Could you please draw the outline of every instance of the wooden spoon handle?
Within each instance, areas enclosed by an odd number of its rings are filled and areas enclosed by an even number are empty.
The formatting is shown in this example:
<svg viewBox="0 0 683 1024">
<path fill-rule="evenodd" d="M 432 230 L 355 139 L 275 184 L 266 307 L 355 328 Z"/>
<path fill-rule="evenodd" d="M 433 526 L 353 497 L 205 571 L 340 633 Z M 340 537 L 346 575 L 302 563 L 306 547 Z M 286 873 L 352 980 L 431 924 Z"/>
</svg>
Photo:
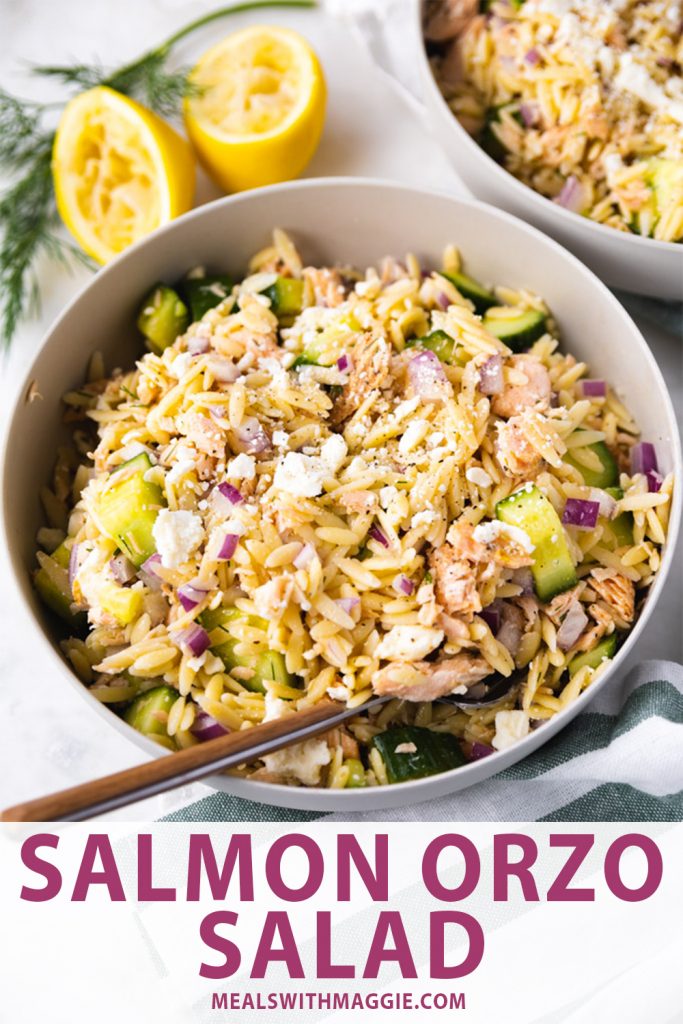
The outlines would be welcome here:
<svg viewBox="0 0 683 1024">
<path fill-rule="evenodd" d="M 0 815 L 0 821 L 78 821 L 111 811 L 134 802 L 198 780 L 220 770 L 236 766 L 330 729 L 337 723 L 358 713 L 358 709 L 349 709 L 342 705 L 327 700 L 289 716 L 210 740 L 168 756 L 157 758 L 138 766 L 9 808 Z"/>
</svg>

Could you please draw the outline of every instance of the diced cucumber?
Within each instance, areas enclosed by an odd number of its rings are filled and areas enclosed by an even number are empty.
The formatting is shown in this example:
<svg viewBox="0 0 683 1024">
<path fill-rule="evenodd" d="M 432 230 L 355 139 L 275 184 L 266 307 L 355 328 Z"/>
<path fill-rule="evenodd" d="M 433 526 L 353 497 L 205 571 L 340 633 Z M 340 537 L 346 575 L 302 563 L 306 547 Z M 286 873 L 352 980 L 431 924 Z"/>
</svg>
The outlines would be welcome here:
<svg viewBox="0 0 683 1024">
<path fill-rule="evenodd" d="M 361 761 L 355 758 L 350 758 L 344 761 L 344 765 L 348 768 L 349 773 L 345 788 L 363 788 L 367 785 L 364 766 Z"/>
<path fill-rule="evenodd" d="M 73 599 L 68 570 L 69 552 L 62 543 L 52 556 L 42 556 L 40 568 L 34 573 L 33 581 L 40 597 L 49 608 L 76 631 L 81 632 L 87 624 L 87 616 L 85 612 L 74 613 L 71 608 Z M 66 563 L 54 557 L 59 553 L 61 559 L 66 552 Z"/>
<path fill-rule="evenodd" d="M 161 685 L 137 696 L 125 711 L 123 717 L 126 722 L 142 734 L 152 737 L 167 735 L 167 724 L 169 711 L 179 696 L 177 691 L 165 685 Z"/>
<path fill-rule="evenodd" d="M 606 525 L 613 535 L 616 542 L 616 547 L 629 546 L 633 545 L 633 514 L 630 512 L 622 512 L 612 520 L 609 520 Z M 623 498 L 624 493 L 622 487 L 608 487 L 604 490 L 617 501 Z"/>
<path fill-rule="evenodd" d="M 181 291 L 190 311 L 192 321 L 196 322 L 202 318 L 206 312 L 218 305 L 232 293 L 233 281 L 226 275 L 208 275 L 210 276 L 186 278 L 181 285 Z"/>
<path fill-rule="evenodd" d="M 306 365 L 329 366 L 334 365 L 339 357 L 336 347 L 330 347 L 330 340 L 324 331 L 319 331 L 316 335 L 304 348 L 302 352 L 292 364 L 293 368 Z"/>
<path fill-rule="evenodd" d="M 599 441 L 585 447 L 597 456 L 601 464 L 601 470 L 593 470 L 582 465 L 573 458 L 570 450 L 565 456 L 565 460 L 579 471 L 587 486 L 605 489 L 618 485 L 619 474 L 617 462 L 604 441 Z"/>
<path fill-rule="evenodd" d="M 524 531 L 534 546 L 532 572 L 537 595 L 542 602 L 548 602 L 556 595 L 574 586 L 577 581 L 575 569 L 570 555 L 565 532 L 559 517 L 551 503 L 536 486 L 526 486 L 496 504 L 496 516 L 500 521 Z"/>
<path fill-rule="evenodd" d="M 127 625 L 141 614 L 143 603 L 143 594 L 139 591 L 112 583 L 102 586 L 99 595 L 99 602 L 103 610 L 113 616 L 120 625 Z"/>
<path fill-rule="evenodd" d="M 240 656 L 235 653 L 236 640 L 228 630 L 229 624 L 243 617 L 249 625 L 265 630 L 267 626 L 266 620 L 253 616 L 246 616 L 237 609 L 222 607 L 203 612 L 199 621 L 210 634 L 212 652 L 223 661 L 227 672 L 238 666 L 251 669 L 255 674 L 248 679 L 240 681 L 246 688 L 254 692 L 265 693 L 264 680 L 275 681 L 291 686 L 293 682 L 293 678 L 286 668 L 285 659 L 281 653 L 267 650 L 255 656 Z"/>
<path fill-rule="evenodd" d="M 649 159 L 646 180 L 653 192 L 656 212 L 657 221 L 671 209 L 678 208 L 683 200 L 683 166 L 679 160 L 657 157 Z"/>
<path fill-rule="evenodd" d="M 145 452 L 116 468 L 115 475 L 126 470 L 124 479 L 119 483 L 112 483 L 96 504 L 96 514 L 103 529 L 116 543 L 137 568 L 156 551 L 152 530 L 158 513 L 165 503 L 162 491 L 158 484 L 145 481 L 144 475 L 153 465 Z"/>
<path fill-rule="evenodd" d="M 511 307 L 508 315 L 492 317 L 485 314 L 482 321 L 483 327 L 491 334 L 500 340 L 514 352 L 521 352 L 529 348 L 532 344 L 546 333 L 547 328 L 545 315 L 539 311 L 533 310 L 522 310 Z"/>
<path fill-rule="evenodd" d="M 292 365 L 294 367 L 306 365 L 333 366 L 342 355 L 346 354 L 353 344 L 356 334 L 363 329 L 356 317 L 351 313 L 347 313 L 328 323 L 323 329 L 319 329 L 312 338 L 305 346 L 301 354 Z"/>
<path fill-rule="evenodd" d="M 455 737 L 448 733 L 438 733 L 428 729 L 414 726 L 397 726 L 377 735 L 372 742 L 382 757 L 390 783 L 398 783 L 440 773 L 464 765 L 466 760 L 459 743 Z M 416 748 L 414 752 L 397 753 L 396 748 L 405 745 Z"/>
<path fill-rule="evenodd" d="M 67 541 L 65 540 L 51 553 L 51 557 L 61 566 L 67 570 L 70 562 L 71 550 L 73 543 L 67 545 Z"/>
<path fill-rule="evenodd" d="M 596 669 L 601 665 L 604 660 L 612 658 L 616 652 L 618 642 L 616 633 L 612 633 L 610 636 L 606 637 L 598 643 L 595 647 L 588 651 L 577 655 L 569 662 L 568 670 L 571 677 L 582 668 L 586 666 Z"/>
<path fill-rule="evenodd" d="M 455 286 L 460 294 L 473 302 L 476 312 L 482 314 L 489 308 L 498 304 L 496 297 L 482 285 L 474 279 L 463 273 L 455 273 L 442 271 L 441 274 Z"/>
<path fill-rule="evenodd" d="M 430 350 L 436 354 L 440 361 L 449 364 L 454 363 L 454 355 L 456 347 L 456 341 L 444 331 L 439 329 L 434 331 L 427 335 L 419 338 L 411 339 L 406 343 L 407 347 L 418 347 Z"/>
<path fill-rule="evenodd" d="M 271 302 L 271 308 L 278 317 L 292 317 L 297 315 L 302 311 L 303 301 L 304 283 L 301 279 L 278 277 L 276 281 L 262 292 Z"/>
<path fill-rule="evenodd" d="M 163 284 L 158 284 L 146 297 L 141 307 L 137 322 L 138 328 L 146 338 L 150 349 L 158 354 L 173 343 L 179 335 L 183 334 L 189 325 L 190 319 L 189 311 L 175 290 Z"/>
</svg>

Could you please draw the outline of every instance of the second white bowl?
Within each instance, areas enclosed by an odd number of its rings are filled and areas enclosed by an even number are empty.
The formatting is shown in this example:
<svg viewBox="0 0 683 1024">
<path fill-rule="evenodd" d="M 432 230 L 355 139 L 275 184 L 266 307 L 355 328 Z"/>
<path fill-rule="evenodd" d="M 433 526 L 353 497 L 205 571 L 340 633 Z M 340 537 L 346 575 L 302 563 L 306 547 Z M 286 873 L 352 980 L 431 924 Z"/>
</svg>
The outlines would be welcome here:
<svg viewBox="0 0 683 1024">
<path fill-rule="evenodd" d="M 683 300 L 683 244 L 664 242 L 618 231 L 560 207 L 520 181 L 492 159 L 461 125 L 446 103 L 433 76 L 425 48 L 422 27 L 423 0 L 412 0 L 412 28 L 424 99 L 433 133 L 463 181 L 477 198 L 506 210 L 541 229 L 569 248 L 607 284 L 623 290 L 668 300 Z"/>
</svg>

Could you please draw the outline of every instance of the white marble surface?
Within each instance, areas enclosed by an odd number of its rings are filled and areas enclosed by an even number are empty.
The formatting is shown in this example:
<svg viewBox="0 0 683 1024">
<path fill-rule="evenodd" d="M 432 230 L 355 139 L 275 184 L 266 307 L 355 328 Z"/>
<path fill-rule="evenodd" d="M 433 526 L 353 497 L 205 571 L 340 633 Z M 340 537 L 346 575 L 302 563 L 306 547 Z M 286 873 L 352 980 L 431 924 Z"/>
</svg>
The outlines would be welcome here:
<svg viewBox="0 0 683 1024">
<path fill-rule="evenodd" d="M 178 52 L 178 61 L 185 65 L 223 34 L 253 20 L 286 24 L 307 34 L 323 60 L 329 84 L 329 115 L 321 146 L 307 172 L 309 176 L 336 174 L 385 177 L 463 195 L 467 194 L 422 123 L 416 104 L 409 102 L 375 66 L 346 24 L 320 12 L 280 10 L 238 15 L 202 30 Z M 14 591 L 4 556 L 0 551 L 0 805 L 5 805 L 139 763 L 144 758 L 135 746 L 93 714 L 45 656 L 36 656 L 32 642 L 32 626 Z M 25 71 L 29 63 L 100 59 L 109 65 L 124 62 L 214 5 L 183 0 L 99 0 L 60 0 L 59 4 L 38 0 L 4 0 L 0 6 L 0 84 L 18 94 L 43 99 L 57 99 L 57 90 L 32 81 Z M 22 326 L 0 376 L 0 432 L 5 432 L 8 409 L 47 326 L 73 294 L 88 281 L 89 273 L 80 269 L 68 276 L 47 265 L 40 268 L 43 303 L 41 317 Z M 677 573 L 639 645 L 637 658 L 658 657 L 683 660 L 681 574 Z M 681 341 L 646 323 L 640 324 L 668 380 L 678 410 L 683 409 Z M 200 785 L 140 804 L 116 817 L 154 819 L 183 803 L 207 794 L 206 787 Z M 201 202 L 217 194 L 206 181 L 201 181 L 197 197 Z M 348 12 L 358 0 L 335 0 L 334 12 Z M 410 59 L 406 32 L 405 60 Z"/>
</svg>

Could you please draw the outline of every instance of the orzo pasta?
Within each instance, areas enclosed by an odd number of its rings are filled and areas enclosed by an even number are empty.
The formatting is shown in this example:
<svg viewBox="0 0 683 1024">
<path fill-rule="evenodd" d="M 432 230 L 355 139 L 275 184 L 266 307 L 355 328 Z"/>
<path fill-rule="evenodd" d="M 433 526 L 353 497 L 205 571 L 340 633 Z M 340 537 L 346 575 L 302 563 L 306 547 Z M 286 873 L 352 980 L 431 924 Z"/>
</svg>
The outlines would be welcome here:
<svg viewBox="0 0 683 1024">
<path fill-rule="evenodd" d="M 436 78 L 447 102 L 465 129 L 498 161 L 524 183 L 573 212 L 622 231 L 673 243 L 683 240 L 683 13 L 678 0 L 497 0 L 425 0 L 425 33 Z"/>
<path fill-rule="evenodd" d="M 655 454 L 610 386 L 560 349 L 555 322 L 541 298 L 529 292 L 480 284 L 464 273 L 456 249 L 447 250 L 440 269 L 424 268 L 411 256 L 367 269 L 305 266 L 289 237 L 276 230 L 273 245 L 257 254 L 241 283 L 195 270 L 175 287 L 157 286 L 142 304 L 139 323 L 151 349 L 132 368 L 105 375 L 100 356 L 93 357 L 88 382 L 64 398 L 76 445 L 60 452 L 51 488 L 43 489 L 47 525 L 40 531 L 36 588 L 70 628 L 61 648 L 88 689 L 136 728 L 174 750 L 226 731 L 243 729 L 328 698 L 359 708 L 358 716 L 326 736 L 266 757 L 240 771 L 256 779 L 335 788 L 385 784 L 450 768 L 511 744 L 573 702 L 604 667 L 632 625 L 661 560 L 673 482 L 658 475 Z M 469 707 L 463 703 L 503 678 L 511 681 L 507 694 L 493 706 Z M 368 715 L 361 707 L 374 692 L 391 699 Z"/>
</svg>

